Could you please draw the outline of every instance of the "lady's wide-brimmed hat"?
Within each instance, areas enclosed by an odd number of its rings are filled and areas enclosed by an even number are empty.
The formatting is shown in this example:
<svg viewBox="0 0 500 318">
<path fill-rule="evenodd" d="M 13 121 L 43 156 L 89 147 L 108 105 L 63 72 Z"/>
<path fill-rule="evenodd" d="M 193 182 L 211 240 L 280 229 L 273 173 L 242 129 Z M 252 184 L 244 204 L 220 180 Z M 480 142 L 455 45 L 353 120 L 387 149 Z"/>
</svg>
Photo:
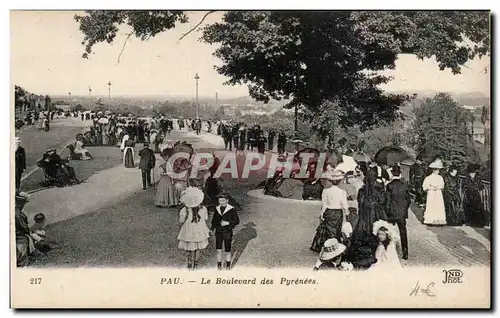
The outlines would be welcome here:
<svg viewBox="0 0 500 318">
<path fill-rule="evenodd" d="M 187 207 L 196 207 L 200 205 L 203 201 L 204 199 L 204 195 L 203 191 L 195 187 L 187 187 L 183 192 L 179 201 Z"/>
<path fill-rule="evenodd" d="M 324 172 L 321 176 L 322 179 L 330 180 L 332 181 L 341 180 L 344 178 L 344 174 L 342 171 L 338 170 L 333 170 L 335 171 L 328 171 Z"/>
<path fill-rule="evenodd" d="M 324 261 L 331 260 L 337 257 L 346 251 L 346 246 L 343 244 L 339 243 L 337 239 L 333 238 L 332 239 L 328 239 L 324 244 L 320 253 L 320 259 Z"/>
<path fill-rule="evenodd" d="M 383 220 L 379 220 L 373 223 L 373 233 L 376 237 L 380 229 L 385 229 L 384 231 L 386 232 L 391 241 L 395 242 L 400 240 L 398 229 L 393 225 Z"/>
<path fill-rule="evenodd" d="M 434 169 L 443 169 L 444 167 L 443 162 L 439 159 L 437 159 L 429 165 L 429 168 Z"/>
</svg>

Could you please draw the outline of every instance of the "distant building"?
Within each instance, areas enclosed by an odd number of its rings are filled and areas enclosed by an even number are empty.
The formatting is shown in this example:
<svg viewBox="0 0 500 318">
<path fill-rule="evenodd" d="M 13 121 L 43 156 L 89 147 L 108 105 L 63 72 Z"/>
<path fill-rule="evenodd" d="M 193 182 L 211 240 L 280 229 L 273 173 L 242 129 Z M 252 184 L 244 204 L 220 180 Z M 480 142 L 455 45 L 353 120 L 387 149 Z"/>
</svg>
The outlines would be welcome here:
<svg viewBox="0 0 500 318">
<path fill-rule="evenodd" d="M 462 105 L 461 107 L 471 111 L 473 111 L 479 108 L 480 109 L 484 106 L 471 105 L 473 106 L 467 105 Z"/>
</svg>

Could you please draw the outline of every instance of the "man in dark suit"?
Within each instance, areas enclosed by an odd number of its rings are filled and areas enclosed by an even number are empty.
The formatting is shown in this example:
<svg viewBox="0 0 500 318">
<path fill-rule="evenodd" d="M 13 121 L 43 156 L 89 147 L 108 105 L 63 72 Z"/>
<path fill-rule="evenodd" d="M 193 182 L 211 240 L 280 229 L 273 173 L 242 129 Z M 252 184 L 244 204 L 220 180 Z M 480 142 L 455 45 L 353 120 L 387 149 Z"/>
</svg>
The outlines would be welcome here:
<svg viewBox="0 0 500 318">
<path fill-rule="evenodd" d="M 139 153 L 140 161 L 139 165 L 139 169 L 141 169 L 142 173 L 142 177 L 143 189 L 145 189 L 152 186 L 151 179 L 151 171 L 155 166 L 155 156 L 153 151 L 149 147 L 149 143 L 145 142 L 144 147 Z"/>
<path fill-rule="evenodd" d="M 280 131 L 278 135 L 277 144 L 278 149 L 278 153 L 281 154 L 285 152 L 285 148 L 287 140 L 287 139 L 286 135 L 284 131 Z"/>
<path fill-rule="evenodd" d="M 15 183 L 16 191 L 19 192 L 20 190 L 20 185 L 22 174 L 26 169 L 26 158 L 25 149 L 19 145 L 21 141 L 20 141 L 19 137 L 16 137 L 15 142 Z"/>
<path fill-rule="evenodd" d="M 392 180 L 386 185 L 386 197 L 385 201 L 388 220 L 391 223 L 398 226 L 401 238 L 402 257 L 406 260 L 408 259 L 408 242 L 406 224 L 406 220 L 408 217 L 408 212 L 411 202 L 410 192 L 408 185 L 401 180 L 401 168 L 397 165 L 392 168 Z"/>
</svg>

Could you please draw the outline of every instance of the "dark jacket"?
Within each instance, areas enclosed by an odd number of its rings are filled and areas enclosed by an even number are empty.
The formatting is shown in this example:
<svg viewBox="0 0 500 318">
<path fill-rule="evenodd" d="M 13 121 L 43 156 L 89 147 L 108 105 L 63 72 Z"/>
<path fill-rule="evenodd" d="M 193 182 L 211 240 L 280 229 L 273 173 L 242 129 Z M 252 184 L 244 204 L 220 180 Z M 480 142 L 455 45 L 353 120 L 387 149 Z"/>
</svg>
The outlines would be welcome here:
<svg viewBox="0 0 500 318">
<path fill-rule="evenodd" d="M 239 224 L 239 218 L 237 213 L 234 207 L 228 204 L 225 209 L 223 213 L 221 213 L 221 207 L 219 204 L 215 209 L 214 214 L 211 223 L 211 230 L 223 231 L 226 230 L 233 230 L 235 226 Z M 221 221 L 225 221 L 229 222 L 229 225 L 221 226 Z"/>
<path fill-rule="evenodd" d="M 147 148 L 143 149 L 139 152 L 140 159 L 139 168 L 142 169 L 151 169 L 156 166 L 155 165 L 155 157 L 154 153 L 151 149 Z"/>
<path fill-rule="evenodd" d="M 25 170 L 26 170 L 26 157 L 25 150 L 23 147 L 19 146 L 15 153 L 15 165 L 16 171 L 21 172 Z"/>
<path fill-rule="evenodd" d="M 409 188 L 407 184 L 401 180 L 395 179 L 387 184 L 385 193 L 386 197 L 385 202 L 386 208 L 386 212 L 389 219 L 408 219 L 408 210 L 411 204 L 411 200 Z"/>
</svg>

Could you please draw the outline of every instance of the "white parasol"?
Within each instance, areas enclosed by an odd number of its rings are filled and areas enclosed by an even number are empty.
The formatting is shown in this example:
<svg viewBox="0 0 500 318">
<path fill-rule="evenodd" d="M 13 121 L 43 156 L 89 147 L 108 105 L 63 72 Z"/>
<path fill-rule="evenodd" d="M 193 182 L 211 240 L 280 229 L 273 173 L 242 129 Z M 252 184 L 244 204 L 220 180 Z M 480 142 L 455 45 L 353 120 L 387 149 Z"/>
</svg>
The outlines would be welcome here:
<svg viewBox="0 0 500 318">
<path fill-rule="evenodd" d="M 98 120 L 98 123 L 103 124 L 107 124 L 109 123 L 109 119 L 107 118 L 103 118 L 105 117 L 101 118 Z"/>
</svg>

